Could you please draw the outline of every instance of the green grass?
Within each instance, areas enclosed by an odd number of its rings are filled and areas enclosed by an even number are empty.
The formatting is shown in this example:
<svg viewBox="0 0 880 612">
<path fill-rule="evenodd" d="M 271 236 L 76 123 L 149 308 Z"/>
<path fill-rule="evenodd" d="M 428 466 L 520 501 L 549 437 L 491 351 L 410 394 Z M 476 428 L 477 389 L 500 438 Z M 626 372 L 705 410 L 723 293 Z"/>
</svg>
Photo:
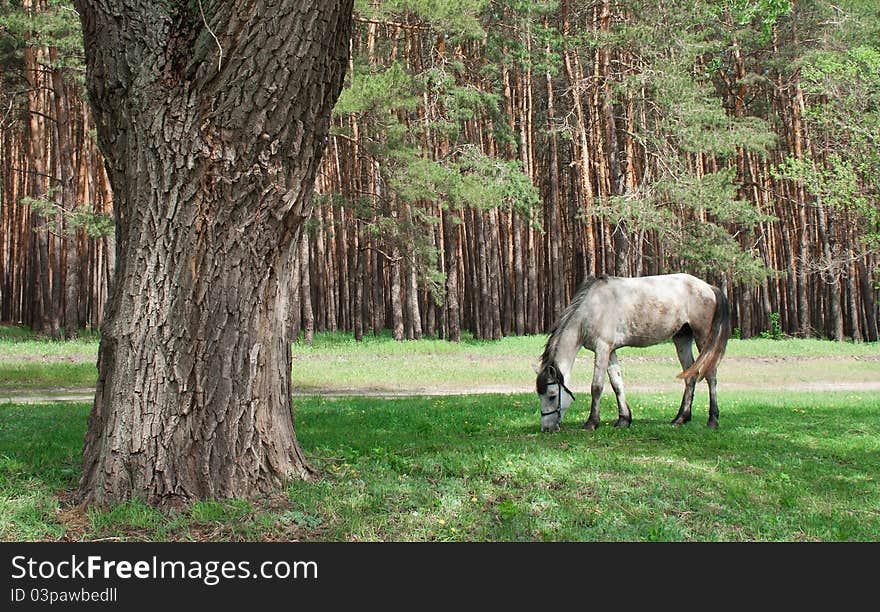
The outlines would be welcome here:
<svg viewBox="0 0 880 612">
<path fill-rule="evenodd" d="M 33 334 L 29 329 L 18 326 L 0 325 L 0 388 L 19 389 L 48 389 L 94 387 L 97 377 L 96 361 L 99 341 L 96 333 L 81 331 L 79 339 L 72 341 L 56 341 Z"/>
<path fill-rule="evenodd" d="M 49 337 L 40 335 L 33 332 L 28 328 L 20 326 L 0 325 L 0 356 L 36 356 L 78 355 L 83 354 L 96 355 L 100 336 L 95 332 L 80 330 L 77 340 L 54 340 Z"/>
<path fill-rule="evenodd" d="M 356 342 L 351 334 L 339 332 L 316 333 L 313 345 L 298 343 L 293 346 L 293 355 L 350 355 L 365 354 L 378 355 L 469 354 L 485 356 L 496 356 L 501 355 L 528 358 L 538 360 L 548 335 L 543 334 L 528 336 L 510 336 L 497 340 L 478 340 L 465 336 L 460 344 L 434 339 L 424 339 L 417 341 L 395 342 L 387 333 L 380 336 L 366 335 L 361 342 Z M 759 338 L 753 338 L 748 340 L 731 339 L 728 345 L 727 354 L 735 357 L 789 357 L 793 356 L 828 357 L 880 356 L 880 343 L 840 343 L 826 340 L 785 338 L 778 340 Z M 674 349 L 670 342 L 649 347 L 621 349 L 621 353 L 633 357 L 674 357 Z"/>
<path fill-rule="evenodd" d="M 412 389 L 456 390 L 462 386 L 487 386 L 524 389 L 535 378 L 531 366 L 538 361 L 546 336 L 507 337 L 497 341 L 464 340 L 459 344 L 429 339 L 412 342 L 395 342 L 387 334 L 379 337 L 366 336 L 362 342 L 355 342 L 350 333 L 317 333 L 314 345 L 296 344 L 292 348 L 294 382 L 297 389 L 307 392 L 328 389 L 370 389 L 391 391 L 402 387 Z M 821 379 L 842 382 L 880 380 L 880 343 L 851 344 L 817 340 L 790 339 L 774 340 L 757 338 L 748 340 L 731 340 L 719 371 L 721 383 L 742 380 L 752 385 L 774 386 L 788 381 L 793 384 Z M 34 337 L 16 328 L 0 328 L 0 388 L 50 389 L 55 388 L 92 388 L 97 378 L 96 362 L 98 342 L 95 337 L 69 342 L 58 342 Z M 619 351 L 625 379 L 630 384 L 657 384 L 676 385 L 675 376 L 680 370 L 671 343 L 644 348 L 624 348 Z M 585 381 L 590 377 L 591 353 L 581 350 L 573 375 Z"/>
<path fill-rule="evenodd" d="M 21 389 L 46 389 L 95 387 L 97 377 L 97 369 L 93 362 L 86 363 L 68 362 L 49 363 L 37 362 L 20 362 L 6 363 L 0 362 L 0 388 Z"/>
<path fill-rule="evenodd" d="M 293 346 L 293 363 L 295 386 L 306 391 L 329 388 L 370 388 L 390 390 L 405 388 L 454 390 L 462 386 L 510 386 L 517 389 L 534 381 L 533 365 L 539 360 L 547 336 L 507 337 L 497 341 L 466 340 L 459 344 L 436 340 L 423 340 L 415 342 L 395 342 L 386 337 L 367 337 L 358 344 L 349 334 L 318 334 L 313 346 L 298 344 Z M 781 384 L 830 380 L 841 383 L 880 380 L 880 343 L 841 343 L 819 340 L 790 339 L 774 340 L 757 338 L 748 340 L 731 340 L 719 370 L 720 381 L 744 381 L 751 385 L 774 386 Z M 642 348 L 627 347 L 619 350 L 625 383 L 678 385 L 675 377 L 680 369 L 671 341 L 663 344 Z M 590 380 L 593 354 L 583 349 L 579 354 L 572 376 L 581 381 Z"/>
<path fill-rule="evenodd" d="M 668 425 L 678 405 L 678 393 L 631 394 L 634 424 L 628 431 L 609 427 L 616 415 L 612 397 L 603 398 L 603 426 L 592 434 L 580 430 L 587 406 L 581 400 L 574 405 L 560 434 L 540 434 L 535 395 L 492 395 L 384 400 L 372 398 L 325 399 L 317 397 L 296 400 L 297 433 L 306 455 L 323 476 L 316 482 L 294 482 L 272 500 L 200 501 L 176 513 L 164 514 L 136 501 L 85 513 L 66 507 L 67 492 L 75 487 L 88 407 L 80 404 L 0 405 L 0 540 L 84 539 L 209 540 L 449 540 L 456 541 L 557 540 L 581 541 L 654 540 L 724 541 L 880 540 L 880 397 L 875 393 L 763 393 L 734 391 L 721 394 L 721 429 L 707 430 L 705 398 L 696 401 L 694 422 L 677 429 Z"/>
<path fill-rule="evenodd" d="M 693 423 L 676 430 L 668 425 L 681 398 L 674 352 L 669 344 L 620 351 L 635 420 L 633 428 L 621 432 L 608 426 L 617 414 L 610 390 L 603 399 L 604 426 L 594 433 L 581 432 L 587 396 L 581 394 L 560 435 L 540 435 L 534 394 L 486 395 L 405 399 L 305 397 L 296 400 L 298 437 L 322 477 L 315 483 L 294 482 L 273 499 L 198 502 L 170 515 L 133 501 L 105 510 L 82 511 L 69 504 L 77 480 L 88 405 L 67 403 L 0 404 L 0 540 L 109 539 L 164 540 L 880 540 L 880 447 L 880 395 L 876 392 L 792 393 L 783 389 L 818 381 L 855 383 L 880 380 L 880 346 L 811 340 L 731 340 L 720 370 L 721 430 L 705 429 L 705 387 L 700 386 Z M 394 342 L 387 335 L 355 343 L 350 334 L 318 334 L 313 345 L 293 345 L 294 382 L 300 390 L 457 390 L 464 386 L 530 387 L 546 335 L 492 340 Z M 16 327 L 0 327 L 0 389 L 93 388 L 98 342 L 94 335 L 72 342 L 53 342 Z M 591 355 L 583 350 L 574 371 L 574 391 L 586 389 Z"/>
</svg>

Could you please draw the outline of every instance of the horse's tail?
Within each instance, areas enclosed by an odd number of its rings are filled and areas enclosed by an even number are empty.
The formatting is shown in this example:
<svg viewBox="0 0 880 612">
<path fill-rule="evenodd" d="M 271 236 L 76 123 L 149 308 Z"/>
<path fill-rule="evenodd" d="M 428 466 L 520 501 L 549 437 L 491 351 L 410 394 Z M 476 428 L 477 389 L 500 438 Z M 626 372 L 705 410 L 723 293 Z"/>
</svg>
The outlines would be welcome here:
<svg viewBox="0 0 880 612">
<path fill-rule="evenodd" d="M 678 375 L 678 378 L 686 379 L 695 375 L 697 382 L 701 380 L 709 373 L 714 372 L 724 355 L 730 335 L 730 325 L 731 315 L 729 302 L 720 289 L 712 287 L 716 297 L 716 303 L 711 326 L 711 333 L 707 343 L 692 366 Z"/>
</svg>

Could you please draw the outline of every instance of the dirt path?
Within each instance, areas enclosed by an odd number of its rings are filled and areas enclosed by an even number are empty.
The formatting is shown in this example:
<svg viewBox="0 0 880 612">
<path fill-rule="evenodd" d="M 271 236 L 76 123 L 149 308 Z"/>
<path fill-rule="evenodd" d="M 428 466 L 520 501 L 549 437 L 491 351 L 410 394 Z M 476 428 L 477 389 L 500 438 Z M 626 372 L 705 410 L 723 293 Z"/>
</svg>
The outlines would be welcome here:
<svg viewBox="0 0 880 612">
<path fill-rule="evenodd" d="M 525 384 L 516 386 L 488 385 L 473 385 L 455 388 L 442 386 L 430 388 L 393 389 L 370 386 L 294 390 L 293 397 L 323 396 L 330 399 L 357 396 L 387 398 L 447 396 L 477 394 L 513 394 L 534 392 L 534 386 Z M 880 392 L 880 380 L 873 381 L 849 382 L 815 381 L 807 383 L 763 384 L 758 385 L 742 382 L 719 383 L 719 388 L 739 391 L 840 392 Z M 94 389 L 0 389 L 0 403 L 38 403 L 61 402 L 92 403 L 94 395 Z M 681 382 L 672 381 L 668 383 L 634 384 L 625 386 L 628 393 L 645 393 L 677 391 L 682 388 Z M 606 392 L 610 390 L 606 384 Z"/>
<path fill-rule="evenodd" d="M 383 366 L 377 370 L 373 362 L 362 355 L 341 358 L 321 355 L 294 358 L 294 368 L 301 372 L 293 395 L 335 397 L 365 396 L 390 398 L 416 396 L 534 393 L 534 376 L 523 356 L 504 355 L 487 359 L 485 355 L 464 354 L 452 356 L 428 355 L 414 363 L 401 363 L 408 357 L 399 355 L 381 356 Z M 815 356 L 811 355 L 757 356 L 727 356 L 719 373 L 719 390 L 782 392 L 880 392 L 880 353 L 857 356 Z M 681 392 L 682 382 L 674 378 L 678 365 L 674 357 L 645 357 L 632 355 L 622 359 L 625 389 L 630 393 Z M 0 403 L 93 402 L 94 387 L 84 388 L 0 388 Z M 588 355 L 578 358 L 576 388 L 588 386 L 587 378 L 592 366 Z M 87 362 L 85 354 L 64 355 L 46 355 L 33 359 L 45 362 Z M 413 375 L 404 383 L 385 373 L 402 371 L 411 366 Z M 22 360 L 21 356 L 0 356 L 0 362 Z M 441 377 L 437 375 L 437 368 L 448 368 Z"/>
</svg>

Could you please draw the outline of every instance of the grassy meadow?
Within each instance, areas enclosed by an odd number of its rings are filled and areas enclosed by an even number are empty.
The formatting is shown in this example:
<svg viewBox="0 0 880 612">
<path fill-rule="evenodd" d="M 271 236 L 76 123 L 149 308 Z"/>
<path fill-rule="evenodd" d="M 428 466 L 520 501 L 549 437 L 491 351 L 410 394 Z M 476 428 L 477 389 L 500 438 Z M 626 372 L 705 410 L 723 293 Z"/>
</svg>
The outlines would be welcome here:
<svg viewBox="0 0 880 612">
<path fill-rule="evenodd" d="M 625 380 L 632 382 L 633 427 L 615 430 L 616 407 L 609 387 L 602 404 L 603 427 L 591 433 L 580 430 L 589 406 L 581 392 L 558 434 L 540 434 L 537 402 L 533 392 L 397 397 L 332 394 L 332 390 L 433 388 L 446 389 L 445 385 L 532 384 L 531 362 L 540 354 L 544 338 L 509 338 L 496 343 L 467 341 L 458 346 L 439 341 L 396 343 L 382 337 L 357 344 L 343 335 L 320 335 L 313 346 L 294 346 L 294 377 L 331 391 L 295 397 L 296 430 L 300 443 L 320 477 L 314 482 L 292 482 L 269 499 L 198 502 L 173 513 L 161 513 L 135 500 L 106 509 L 82 509 L 72 504 L 89 404 L 73 402 L 0 402 L 0 540 L 75 540 L 546 541 L 812 541 L 880 541 L 880 392 L 875 390 L 797 391 L 750 384 L 749 376 L 774 368 L 786 385 L 797 387 L 799 376 L 822 381 L 880 381 L 879 346 L 796 340 L 731 341 L 719 384 L 720 429 L 707 430 L 705 385 L 699 386 L 692 423 L 678 429 L 669 425 L 680 400 L 679 383 L 652 388 L 652 377 L 672 379 L 677 371 L 670 345 L 630 351 L 623 357 Z M 66 344 L 8 335 L 0 339 L 1 388 L 49 389 L 47 371 L 66 388 L 95 380 L 54 369 L 60 365 L 94 364 L 97 344 L 94 338 Z M 574 391 L 586 389 L 590 363 L 585 361 Z M 39 364 L 44 369 L 27 385 L 19 378 Z"/>
<path fill-rule="evenodd" d="M 301 393 L 377 391 L 386 392 L 457 392 L 477 389 L 485 391 L 531 391 L 534 381 L 533 365 L 539 360 L 547 336 L 506 337 L 498 341 L 465 339 L 459 344 L 429 339 L 397 343 L 388 336 L 368 336 L 356 343 L 350 333 L 317 333 L 314 344 L 294 343 L 292 351 L 294 386 Z M 790 386 L 810 385 L 817 381 L 851 384 L 880 379 L 880 346 L 876 343 L 851 344 L 817 340 L 756 338 L 748 340 L 731 340 L 719 371 L 719 385 L 777 388 L 781 381 Z M 68 343 L 32 337 L 17 328 L 0 326 L 0 389 L 48 390 L 95 387 L 98 340 L 94 335 Z M 644 348 L 624 348 L 619 350 L 625 385 L 676 390 L 681 386 L 675 376 L 680 370 L 671 342 Z M 587 389 L 592 367 L 592 354 L 585 350 L 580 353 L 573 372 L 576 387 Z"/>
</svg>

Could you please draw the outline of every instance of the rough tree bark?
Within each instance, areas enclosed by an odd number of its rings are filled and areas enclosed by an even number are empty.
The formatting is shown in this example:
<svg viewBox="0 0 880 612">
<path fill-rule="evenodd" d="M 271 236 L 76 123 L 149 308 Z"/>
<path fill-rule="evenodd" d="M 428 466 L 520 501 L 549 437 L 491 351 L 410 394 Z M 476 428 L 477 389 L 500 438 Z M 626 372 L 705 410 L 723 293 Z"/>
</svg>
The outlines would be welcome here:
<svg viewBox="0 0 880 612">
<path fill-rule="evenodd" d="M 137 497 L 155 505 L 171 505 L 197 498 L 245 497 L 269 490 L 286 480 L 311 474 L 296 440 L 291 409 L 290 294 L 288 286 L 301 226 L 309 211 L 314 178 L 327 133 L 330 112 L 341 87 L 348 49 L 352 0 L 313 1 L 171 2 L 148 0 L 76 0 L 83 24 L 88 86 L 113 192 L 117 227 L 117 267 L 102 327 L 97 391 L 86 434 L 79 498 L 87 504 L 102 504 Z"/>
</svg>

